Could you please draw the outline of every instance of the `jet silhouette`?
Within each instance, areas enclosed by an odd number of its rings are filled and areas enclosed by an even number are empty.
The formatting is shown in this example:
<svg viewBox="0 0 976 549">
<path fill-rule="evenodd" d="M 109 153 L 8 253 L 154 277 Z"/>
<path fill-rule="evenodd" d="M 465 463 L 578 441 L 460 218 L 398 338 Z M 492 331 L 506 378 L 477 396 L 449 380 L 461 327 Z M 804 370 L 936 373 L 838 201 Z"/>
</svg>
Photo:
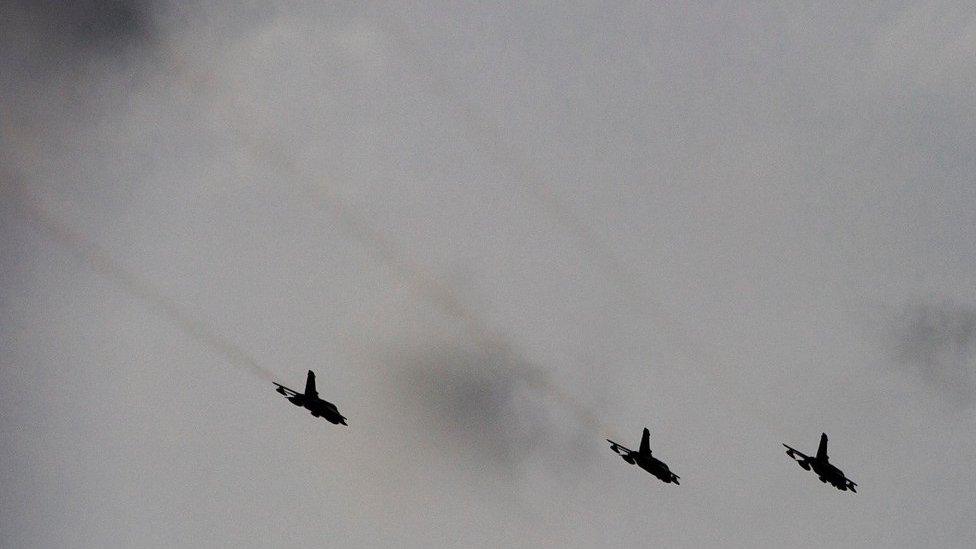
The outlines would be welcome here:
<svg viewBox="0 0 976 549">
<path fill-rule="evenodd" d="M 818 475 L 821 482 L 828 483 L 842 491 L 849 490 L 856 493 L 856 483 L 845 477 L 844 473 L 835 466 L 829 463 L 827 452 L 828 437 L 824 432 L 821 437 L 817 453 L 815 457 L 809 457 L 787 445 L 783 444 L 787 449 L 786 453 L 789 457 L 794 459 L 804 470 L 812 470 Z"/>
<path fill-rule="evenodd" d="M 335 405 L 319 398 L 315 386 L 315 374 L 310 370 L 308 370 L 305 392 L 301 393 L 277 383 L 272 383 L 277 387 L 276 392 L 284 396 L 295 405 L 302 407 L 310 411 L 312 416 L 317 417 L 323 417 L 330 422 L 334 424 L 338 424 L 347 425 L 345 417 L 341 415 Z"/>
<path fill-rule="evenodd" d="M 681 484 L 678 481 L 679 477 L 670 471 L 667 465 L 663 462 L 653 457 L 649 445 L 649 430 L 644 428 L 639 450 L 635 452 L 614 441 L 607 439 L 610 444 L 610 448 L 624 459 L 628 463 L 637 465 L 641 468 L 650 473 L 665 483 Z"/>
</svg>

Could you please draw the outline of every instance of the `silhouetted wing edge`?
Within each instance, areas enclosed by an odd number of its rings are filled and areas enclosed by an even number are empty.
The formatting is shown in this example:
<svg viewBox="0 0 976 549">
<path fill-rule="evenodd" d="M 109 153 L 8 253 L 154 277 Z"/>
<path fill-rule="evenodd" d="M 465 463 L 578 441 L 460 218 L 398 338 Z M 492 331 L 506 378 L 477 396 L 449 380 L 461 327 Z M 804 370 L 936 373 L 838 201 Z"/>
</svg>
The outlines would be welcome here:
<svg viewBox="0 0 976 549">
<path fill-rule="evenodd" d="M 275 382 L 272 383 L 277 387 L 276 391 L 286 396 L 290 396 L 285 392 L 291 393 L 291 395 L 296 396 L 300 394 L 296 391 L 280 384 Z"/>
<path fill-rule="evenodd" d="M 804 459 L 809 459 L 809 457 L 801 452 L 789 446 L 784 443 L 783 446 L 787 448 L 787 455 L 795 460 L 796 459 L 794 455 L 795 454 L 800 456 Z"/>
<path fill-rule="evenodd" d="M 610 443 L 611 450 L 620 455 L 626 455 L 634 452 L 626 447 L 616 442 L 609 439 L 605 439 Z M 624 453 L 622 453 L 618 450 L 624 450 Z"/>
</svg>

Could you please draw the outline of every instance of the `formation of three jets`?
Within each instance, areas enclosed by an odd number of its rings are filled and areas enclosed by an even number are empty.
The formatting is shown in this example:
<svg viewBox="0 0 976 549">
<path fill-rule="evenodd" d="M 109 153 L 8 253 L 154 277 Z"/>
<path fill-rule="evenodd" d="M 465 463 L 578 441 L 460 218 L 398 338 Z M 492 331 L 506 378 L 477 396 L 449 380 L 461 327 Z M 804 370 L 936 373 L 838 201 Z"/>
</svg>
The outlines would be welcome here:
<svg viewBox="0 0 976 549">
<path fill-rule="evenodd" d="M 816 456 L 808 456 L 785 444 L 787 455 L 792 458 L 805 470 L 811 470 L 818 475 L 822 482 L 829 483 L 840 490 L 856 492 L 856 483 L 847 478 L 841 470 L 829 462 L 827 451 L 827 434 L 822 434 Z M 308 409 L 313 417 L 322 417 L 334 424 L 347 425 L 346 419 L 338 410 L 335 404 L 319 398 L 316 388 L 314 373 L 310 370 L 307 375 L 305 390 L 302 394 L 275 382 L 276 392 L 286 397 L 292 404 Z M 679 476 L 671 472 L 667 464 L 653 456 L 649 443 L 650 431 L 644 427 L 638 451 L 631 450 L 617 442 L 608 439 L 611 450 L 621 456 L 627 463 L 636 465 L 666 483 L 679 484 Z"/>
</svg>

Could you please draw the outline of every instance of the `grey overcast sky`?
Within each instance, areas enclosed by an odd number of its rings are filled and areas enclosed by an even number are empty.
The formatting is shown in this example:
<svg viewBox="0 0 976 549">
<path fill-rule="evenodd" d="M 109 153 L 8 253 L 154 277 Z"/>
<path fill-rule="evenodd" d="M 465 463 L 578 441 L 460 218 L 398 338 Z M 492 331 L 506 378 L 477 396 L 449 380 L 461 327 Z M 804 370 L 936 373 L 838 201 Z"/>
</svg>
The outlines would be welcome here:
<svg viewBox="0 0 976 549">
<path fill-rule="evenodd" d="M 974 547 L 976 540 L 976 10 L 965 2 L 708 3 L 666 7 L 645 3 L 129 2 L 87 1 L 0 3 L 0 547 L 387 546 Z M 831 436 L 830 458 L 860 485 L 857 495 L 831 490 L 783 456 L 781 442 L 812 452 L 822 430 Z M 272 391 L 270 377 L 296 388 L 310 368 L 318 373 L 319 391 L 349 418 L 349 427 L 332 426 L 291 406 Z M 614 457 L 602 440 L 609 435 L 634 445 L 646 424 L 654 451 L 682 477 L 682 486 L 665 485 Z"/>
</svg>

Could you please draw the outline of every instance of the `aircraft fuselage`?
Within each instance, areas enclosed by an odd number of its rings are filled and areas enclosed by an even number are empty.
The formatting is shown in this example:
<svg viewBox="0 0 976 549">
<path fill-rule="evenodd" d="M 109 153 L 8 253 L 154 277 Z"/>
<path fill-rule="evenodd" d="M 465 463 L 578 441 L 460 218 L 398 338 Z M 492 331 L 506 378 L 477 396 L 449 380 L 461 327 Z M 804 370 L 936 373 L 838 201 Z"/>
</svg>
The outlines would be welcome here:
<svg viewBox="0 0 976 549">
<path fill-rule="evenodd" d="M 666 483 L 674 482 L 673 475 L 667 465 L 661 461 L 651 456 L 646 456 L 642 457 L 638 457 L 635 461 L 638 466 L 656 477 L 660 480 Z"/>
<path fill-rule="evenodd" d="M 847 480 L 843 472 L 838 468 L 828 462 L 816 459 L 812 459 L 809 463 L 814 472 L 817 474 L 822 482 L 829 483 L 841 490 L 845 492 L 848 488 Z"/>
<path fill-rule="evenodd" d="M 312 416 L 317 417 L 324 417 L 329 423 L 347 425 L 345 419 L 338 411 L 337 407 L 333 404 L 316 397 L 309 398 L 302 394 L 286 397 L 292 404 L 309 410 Z"/>
</svg>

